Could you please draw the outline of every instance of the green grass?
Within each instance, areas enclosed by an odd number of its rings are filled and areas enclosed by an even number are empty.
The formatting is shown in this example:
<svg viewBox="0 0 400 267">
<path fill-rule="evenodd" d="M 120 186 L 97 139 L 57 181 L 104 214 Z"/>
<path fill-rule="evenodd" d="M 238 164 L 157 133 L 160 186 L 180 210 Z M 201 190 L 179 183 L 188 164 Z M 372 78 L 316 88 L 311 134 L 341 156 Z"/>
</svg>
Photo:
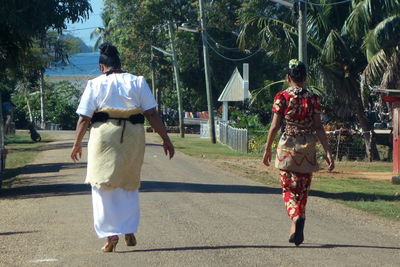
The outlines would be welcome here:
<svg viewBox="0 0 400 267">
<path fill-rule="evenodd" d="M 392 163 L 390 162 L 359 162 L 345 161 L 343 162 L 336 162 L 336 166 L 339 168 L 348 169 L 355 169 L 361 171 L 382 172 L 388 172 L 392 171 Z"/>
<path fill-rule="evenodd" d="M 386 217 L 395 220 L 400 220 L 400 186 L 392 184 L 388 181 L 383 181 L 371 180 L 366 178 L 350 177 L 344 178 L 324 177 L 320 177 L 316 175 L 313 179 L 311 194 L 312 195 L 334 200 L 351 207 L 369 212 L 373 214 Z M 241 173 L 241 175 L 268 185 L 278 185 L 278 181 L 277 177 L 272 177 L 264 172 L 254 168 L 250 169 L 241 164 L 240 160 L 260 158 L 260 163 L 262 155 L 258 154 L 246 154 L 236 152 L 225 145 L 217 144 L 211 144 L 210 139 L 202 139 L 192 136 L 188 136 L 183 139 L 178 137 L 172 137 L 175 147 L 179 150 L 191 156 L 203 158 L 214 159 L 233 158 L 237 160 L 234 166 L 229 166 L 229 170 Z M 391 163 L 383 162 L 337 162 L 337 169 L 356 169 L 362 171 L 379 171 L 386 172 L 391 171 Z"/>
<path fill-rule="evenodd" d="M 22 173 L 23 167 L 33 161 L 39 151 L 39 148 L 43 146 L 46 143 L 52 141 L 47 135 L 42 135 L 42 141 L 37 143 L 32 141 L 28 131 L 19 131 L 14 135 L 9 135 L 5 137 L 5 145 L 9 152 L 6 159 L 6 167 L 2 175 L 3 180 L 2 183 L 2 187 L 6 188 L 10 187 L 13 181 Z"/>
<path fill-rule="evenodd" d="M 175 137 L 177 136 L 171 136 L 171 139 L 174 144 L 175 148 L 183 152 L 188 155 L 196 157 L 209 158 L 213 159 L 218 158 L 229 156 L 245 156 L 248 154 L 237 152 L 227 146 L 218 143 L 213 145 L 209 139 L 204 139 L 192 136 L 185 136 L 185 138 Z"/>
<path fill-rule="evenodd" d="M 362 178 L 352 177 L 341 179 L 330 177 L 315 177 L 312 186 L 312 194 L 337 200 L 342 203 L 352 207 L 370 212 L 374 214 L 394 219 L 400 220 L 400 186 L 392 184 L 388 181 L 379 181 Z"/>
<path fill-rule="evenodd" d="M 349 202 L 345 203 L 345 204 L 354 208 L 366 211 L 374 214 L 379 216 L 383 216 L 392 219 L 400 220 L 400 201 L 395 202 L 391 202 L 380 200 L 378 200 L 373 202 L 369 201 L 365 201 Z"/>
<path fill-rule="evenodd" d="M 34 143 L 31 139 L 28 131 L 18 131 L 16 134 L 12 135 L 6 135 L 5 138 L 5 144 L 8 145 L 8 144 L 11 145 L 21 144 Z"/>
</svg>

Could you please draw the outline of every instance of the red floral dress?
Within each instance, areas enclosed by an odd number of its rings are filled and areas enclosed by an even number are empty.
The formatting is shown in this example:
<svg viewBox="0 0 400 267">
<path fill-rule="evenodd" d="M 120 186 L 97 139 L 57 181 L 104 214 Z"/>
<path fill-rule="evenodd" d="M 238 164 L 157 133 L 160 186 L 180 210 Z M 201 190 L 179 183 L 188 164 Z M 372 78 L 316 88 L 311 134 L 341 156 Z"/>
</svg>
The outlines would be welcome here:
<svg viewBox="0 0 400 267">
<path fill-rule="evenodd" d="M 280 115 L 285 126 L 285 130 L 284 134 L 288 136 L 296 136 L 313 133 L 313 128 L 312 127 L 314 114 L 320 113 L 320 101 L 318 96 L 302 88 L 289 87 L 289 88 L 276 94 L 272 110 L 275 113 Z M 305 210 L 312 177 L 312 173 L 299 173 L 280 169 L 281 185 L 283 192 L 283 197 L 288 215 L 292 220 L 299 216 L 305 218 Z"/>
<path fill-rule="evenodd" d="M 298 135 L 302 133 L 302 131 L 311 132 L 313 120 L 313 115 L 320 112 L 320 101 L 318 96 L 302 88 L 289 87 L 289 88 L 283 91 L 278 92 L 275 97 L 273 106 L 272 110 L 273 112 L 281 115 L 286 125 L 285 132 L 288 135 Z"/>
</svg>

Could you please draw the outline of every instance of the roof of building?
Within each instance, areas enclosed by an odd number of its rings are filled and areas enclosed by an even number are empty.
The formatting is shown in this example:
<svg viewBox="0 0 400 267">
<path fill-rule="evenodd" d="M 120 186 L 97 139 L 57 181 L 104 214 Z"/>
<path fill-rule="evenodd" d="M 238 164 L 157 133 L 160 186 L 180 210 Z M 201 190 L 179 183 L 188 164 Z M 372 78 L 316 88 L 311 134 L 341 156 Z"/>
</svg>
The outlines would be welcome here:
<svg viewBox="0 0 400 267">
<path fill-rule="evenodd" d="M 251 95 L 248 89 L 246 89 L 245 90 L 244 81 L 240 73 L 236 67 L 232 74 L 230 80 L 229 80 L 220 96 L 219 95 L 218 101 L 222 102 L 239 101 L 243 101 L 246 99 L 251 97 Z"/>
</svg>

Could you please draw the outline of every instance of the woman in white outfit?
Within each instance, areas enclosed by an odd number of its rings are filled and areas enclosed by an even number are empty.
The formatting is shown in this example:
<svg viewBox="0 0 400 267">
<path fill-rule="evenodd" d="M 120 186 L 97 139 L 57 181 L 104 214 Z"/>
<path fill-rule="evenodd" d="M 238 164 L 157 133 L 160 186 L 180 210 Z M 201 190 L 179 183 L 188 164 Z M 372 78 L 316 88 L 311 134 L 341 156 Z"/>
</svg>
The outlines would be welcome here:
<svg viewBox="0 0 400 267">
<path fill-rule="evenodd" d="M 88 82 L 77 110 L 79 117 L 77 124 L 75 141 L 71 153 L 71 157 L 75 162 L 81 158 L 82 148 L 81 142 L 90 124 L 90 136 L 88 146 L 88 157 L 87 174 L 85 182 L 92 185 L 92 193 L 94 224 L 97 235 L 101 238 L 107 237 L 107 241 L 101 250 L 105 252 L 113 252 L 118 242 L 118 235 L 125 234 L 125 241 L 128 246 L 136 246 L 136 239 L 134 235 L 138 228 L 140 216 L 139 200 L 140 172 L 144 157 L 145 143 L 143 122 L 145 117 L 163 140 L 163 147 L 166 155 L 172 158 L 174 154 L 174 148 L 155 108 L 157 104 L 144 78 L 127 73 L 122 70 L 118 52 L 115 46 L 106 43 L 100 46 L 100 56 L 99 60 L 100 68 L 103 74 Z"/>
</svg>

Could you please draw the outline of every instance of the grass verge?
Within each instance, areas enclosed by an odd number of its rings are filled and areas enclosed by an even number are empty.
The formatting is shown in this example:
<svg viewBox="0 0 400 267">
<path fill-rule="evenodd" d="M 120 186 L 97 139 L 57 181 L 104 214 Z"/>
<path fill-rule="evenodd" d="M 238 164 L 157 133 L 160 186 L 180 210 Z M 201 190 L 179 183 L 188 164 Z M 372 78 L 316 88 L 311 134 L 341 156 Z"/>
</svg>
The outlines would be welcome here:
<svg viewBox="0 0 400 267">
<path fill-rule="evenodd" d="M 391 184 L 389 181 L 383 181 L 371 180 L 366 178 L 350 177 L 339 178 L 331 177 L 325 173 L 323 177 L 317 172 L 313 180 L 311 195 L 312 195 L 334 200 L 354 208 L 370 212 L 370 213 L 400 221 L 400 186 Z M 265 184 L 271 186 L 279 186 L 279 174 L 277 170 L 272 168 L 266 168 L 262 165 L 261 158 L 262 154 L 245 154 L 237 152 L 222 144 L 211 144 L 210 139 L 203 139 L 193 136 L 188 136 L 183 139 L 173 135 L 171 138 L 177 150 L 191 156 L 204 159 L 217 166 L 240 175 Z M 383 162 L 375 162 L 371 163 L 363 162 L 337 162 L 337 169 L 354 169 L 367 172 L 391 171 L 391 163 Z"/>
<path fill-rule="evenodd" d="M 350 161 L 343 161 L 339 162 L 336 162 L 337 167 L 343 169 L 356 170 L 369 172 L 391 172 L 392 170 L 392 163 L 390 162 L 380 162 Z"/>
<path fill-rule="evenodd" d="M 357 177 L 350 177 L 338 179 L 333 177 L 320 176 L 316 175 L 313 182 L 311 195 L 315 195 L 336 200 L 346 205 L 378 215 L 386 217 L 400 221 L 400 186 L 392 184 L 388 181 L 380 181 Z"/>
<path fill-rule="evenodd" d="M 32 141 L 28 132 L 29 131 L 19 131 L 14 135 L 9 135 L 5 137 L 5 145 L 9 152 L 8 152 L 6 160 L 6 167 L 2 174 L 2 188 L 9 188 L 15 180 L 21 174 L 24 167 L 31 162 L 32 162 L 39 151 L 39 148 L 45 145 L 45 143 L 52 141 L 47 135 L 42 135 L 42 141 L 37 143 Z"/>
<path fill-rule="evenodd" d="M 226 146 L 219 144 L 212 144 L 209 139 L 204 139 L 193 136 L 187 136 L 183 138 L 172 136 L 171 139 L 173 141 L 175 148 L 183 152 L 188 155 L 196 157 L 208 158 L 213 159 L 217 159 L 223 157 L 228 157 L 243 156 L 252 155 L 237 152 Z"/>
</svg>

